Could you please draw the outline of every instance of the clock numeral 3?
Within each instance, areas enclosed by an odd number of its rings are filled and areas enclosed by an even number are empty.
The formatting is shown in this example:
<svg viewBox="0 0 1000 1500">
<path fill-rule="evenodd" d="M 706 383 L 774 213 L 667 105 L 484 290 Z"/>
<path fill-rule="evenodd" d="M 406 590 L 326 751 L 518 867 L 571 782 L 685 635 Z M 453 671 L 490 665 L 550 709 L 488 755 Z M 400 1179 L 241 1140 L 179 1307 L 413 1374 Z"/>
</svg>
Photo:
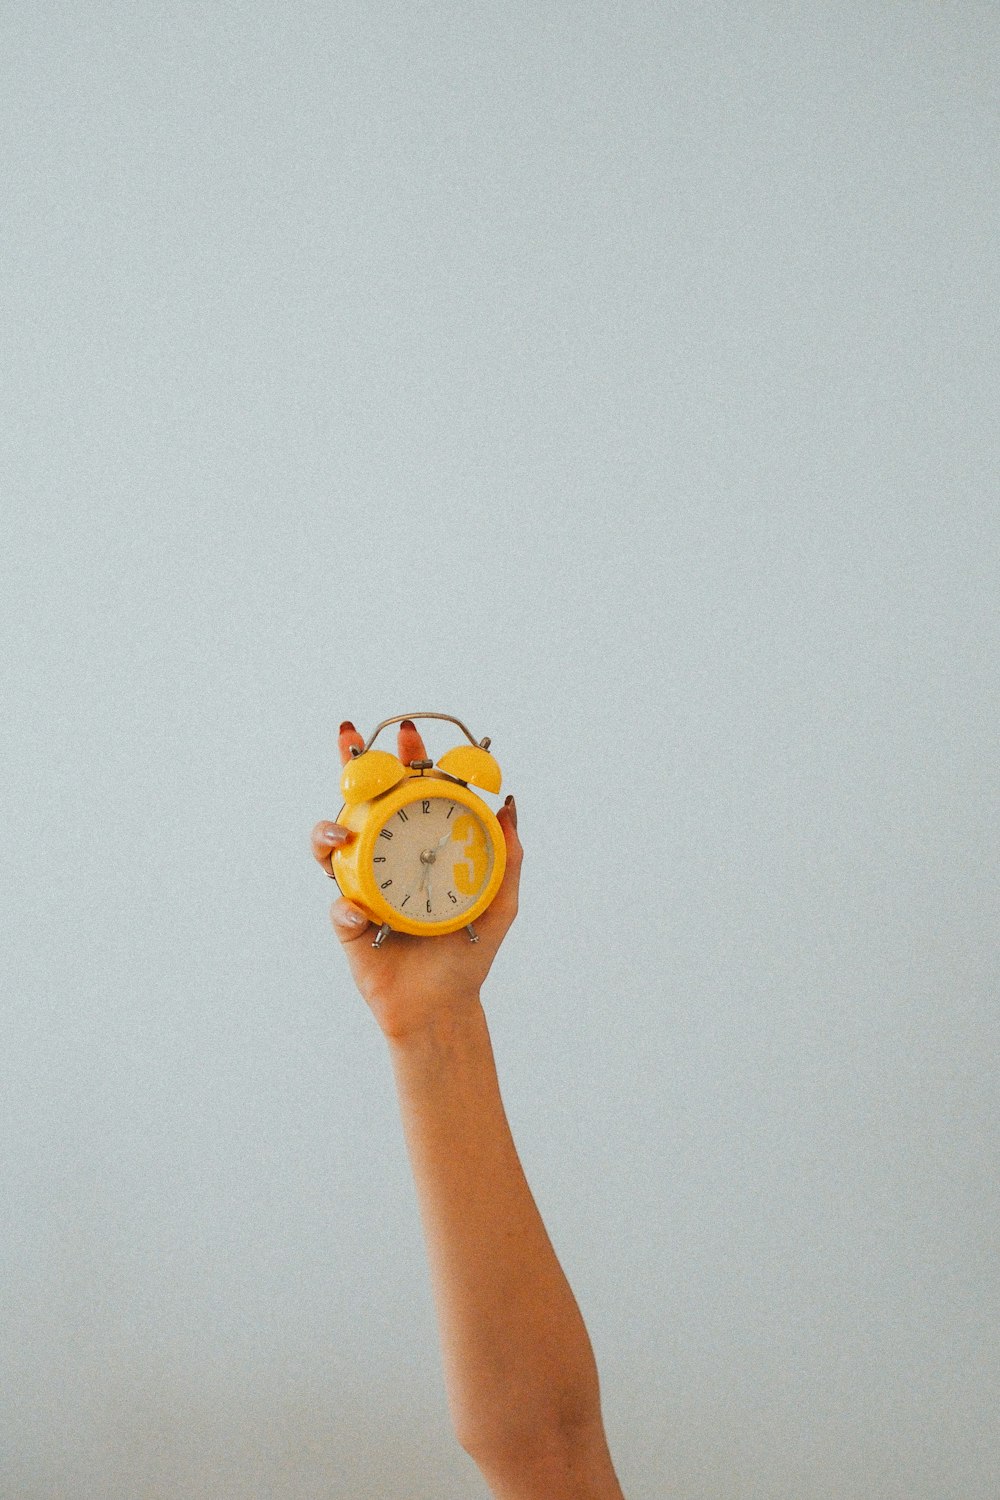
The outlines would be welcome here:
<svg viewBox="0 0 1000 1500">
<path fill-rule="evenodd" d="M 480 822 L 467 813 L 463 813 L 456 821 L 454 828 L 454 839 L 463 841 L 462 862 L 453 866 L 453 878 L 464 896 L 474 896 L 480 891 L 486 879 L 488 867 L 488 849 L 484 827 Z"/>
</svg>

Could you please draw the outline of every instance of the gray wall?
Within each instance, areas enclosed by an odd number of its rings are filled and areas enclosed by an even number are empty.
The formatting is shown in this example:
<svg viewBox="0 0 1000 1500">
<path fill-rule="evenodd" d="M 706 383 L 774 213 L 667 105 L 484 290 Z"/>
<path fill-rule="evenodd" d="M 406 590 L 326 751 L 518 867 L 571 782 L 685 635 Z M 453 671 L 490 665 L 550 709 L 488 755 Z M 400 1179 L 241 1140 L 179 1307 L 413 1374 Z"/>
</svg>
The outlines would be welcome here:
<svg viewBox="0 0 1000 1500">
<path fill-rule="evenodd" d="M 526 845 L 522 909 L 485 993 L 509 1113 L 526 1168 L 596 1343 L 612 1446 L 629 1500 L 983 1500 L 997 1491 L 997 477 L 997 8 L 991 4 L 311 4 L 79 4 L 2 7 L 3 300 L 3 1179 L 0 1493 L 21 1500 L 459 1499 L 484 1490 L 449 1432 L 422 1242 L 385 1049 L 327 924 L 333 888 L 310 861 L 309 828 L 338 810 L 337 724 L 435 708 L 492 737 Z M 432 755 L 458 735 L 430 725 Z"/>
</svg>

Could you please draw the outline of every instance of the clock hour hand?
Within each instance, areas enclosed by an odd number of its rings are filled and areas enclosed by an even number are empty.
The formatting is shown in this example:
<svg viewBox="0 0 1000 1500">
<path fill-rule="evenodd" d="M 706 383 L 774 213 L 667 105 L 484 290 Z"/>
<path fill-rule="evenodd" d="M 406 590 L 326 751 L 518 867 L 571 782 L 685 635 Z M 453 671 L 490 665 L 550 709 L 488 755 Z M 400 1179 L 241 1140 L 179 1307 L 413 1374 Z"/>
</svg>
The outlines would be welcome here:
<svg viewBox="0 0 1000 1500">
<path fill-rule="evenodd" d="M 429 849 L 422 851 L 420 858 L 423 869 L 417 891 L 425 890 L 430 898 L 430 877 L 433 863 L 436 857 L 436 849 Z"/>
<path fill-rule="evenodd" d="M 432 860 L 425 857 L 428 851 L 421 855 L 421 859 L 423 866 L 423 871 L 418 888 L 418 892 L 426 892 L 428 906 L 431 902 L 431 888 L 430 879 L 432 871 Z"/>
</svg>

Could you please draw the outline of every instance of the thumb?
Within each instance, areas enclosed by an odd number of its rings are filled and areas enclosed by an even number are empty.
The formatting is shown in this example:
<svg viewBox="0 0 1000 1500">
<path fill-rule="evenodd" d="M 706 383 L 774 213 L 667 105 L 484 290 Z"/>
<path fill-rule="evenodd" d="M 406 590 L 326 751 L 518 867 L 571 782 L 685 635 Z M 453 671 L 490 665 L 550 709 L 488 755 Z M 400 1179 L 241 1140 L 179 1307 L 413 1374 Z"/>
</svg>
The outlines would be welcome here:
<svg viewBox="0 0 1000 1500">
<path fill-rule="evenodd" d="M 332 903 L 330 910 L 331 923 L 336 934 L 342 943 L 347 943 L 355 940 L 364 934 L 369 926 L 369 919 L 360 909 L 342 897 Z"/>
</svg>

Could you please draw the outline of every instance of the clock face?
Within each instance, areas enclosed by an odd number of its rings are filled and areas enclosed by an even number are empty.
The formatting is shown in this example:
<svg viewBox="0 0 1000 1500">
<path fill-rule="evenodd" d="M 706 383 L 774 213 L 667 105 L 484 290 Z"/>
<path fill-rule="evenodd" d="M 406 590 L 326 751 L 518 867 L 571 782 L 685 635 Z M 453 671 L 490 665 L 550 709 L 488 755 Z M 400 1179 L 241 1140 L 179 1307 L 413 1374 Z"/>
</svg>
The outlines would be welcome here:
<svg viewBox="0 0 1000 1500">
<path fill-rule="evenodd" d="M 415 799 L 391 815 L 375 840 L 372 874 L 384 900 L 410 920 L 432 924 L 451 919 L 472 907 L 487 885 L 494 869 L 493 844 L 481 819 L 448 794 Z"/>
</svg>

